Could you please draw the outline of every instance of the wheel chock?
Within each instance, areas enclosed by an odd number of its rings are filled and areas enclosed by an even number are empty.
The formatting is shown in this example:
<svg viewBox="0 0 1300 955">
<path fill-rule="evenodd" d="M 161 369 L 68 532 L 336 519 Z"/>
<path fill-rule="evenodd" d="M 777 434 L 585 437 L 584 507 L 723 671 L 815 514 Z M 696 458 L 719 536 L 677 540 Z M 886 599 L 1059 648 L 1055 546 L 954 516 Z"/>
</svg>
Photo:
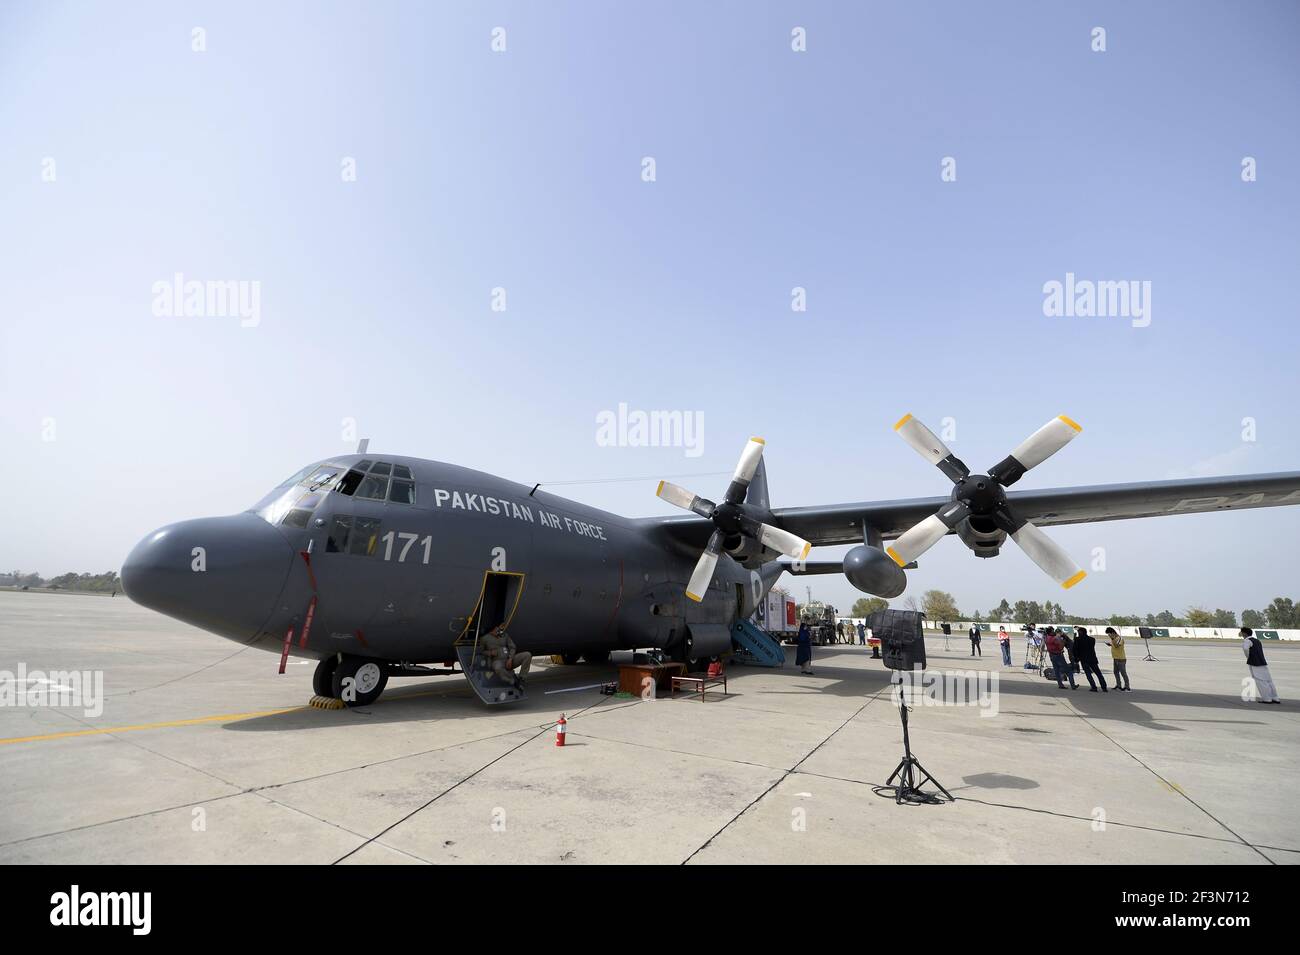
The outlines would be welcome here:
<svg viewBox="0 0 1300 955">
<path fill-rule="evenodd" d="M 313 695 L 309 701 L 309 705 L 314 708 L 329 710 L 335 710 L 344 709 L 346 705 L 341 699 L 321 696 L 319 695 Z"/>
</svg>

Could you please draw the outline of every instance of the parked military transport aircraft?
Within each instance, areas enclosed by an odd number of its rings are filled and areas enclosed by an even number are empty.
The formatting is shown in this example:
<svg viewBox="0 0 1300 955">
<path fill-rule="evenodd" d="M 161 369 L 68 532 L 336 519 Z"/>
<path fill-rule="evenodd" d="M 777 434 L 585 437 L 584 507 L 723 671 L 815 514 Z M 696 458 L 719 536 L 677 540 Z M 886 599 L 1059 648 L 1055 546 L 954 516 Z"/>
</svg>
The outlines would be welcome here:
<svg viewBox="0 0 1300 955">
<path fill-rule="evenodd" d="M 948 496 L 877 502 L 772 508 L 758 438 L 751 439 L 719 504 L 662 481 L 657 494 L 691 515 L 628 519 L 471 469 L 421 459 L 361 453 L 332 457 L 302 469 L 243 514 L 169 524 L 136 545 L 122 568 L 123 588 L 134 601 L 224 637 L 281 653 L 319 660 L 313 684 L 317 695 L 359 706 L 376 700 L 390 677 L 462 672 L 487 704 L 519 700 L 522 690 L 497 680 L 478 652 L 478 637 L 504 622 L 521 650 L 562 655 L 566 662 L 605 660 L 613 649 L 657 647 L 690 662 L 740 647 L 771 661 L 784 659 L 747 620 L 781 573 L 843 573 L 858 590 L 889 598 L 904 592 L 906 567 L 945 535 L 954 534 L 979 557 L 995 557 L 1008 537 L 1063 587 L 1075 586 L 1085 573 L 1039 529 L 1051 525 L 1300 504 L 1300 472 L 1009 492 L 1005 490 L 1072 439 L 1081 428 L 1065 416 L 1056 417 L 985 474 L 974 473 L 910 414 L 894 429 L 954 483 Z M 806 561 L 811 546 L 857 543 L 840 561 Z"/>
</svg>

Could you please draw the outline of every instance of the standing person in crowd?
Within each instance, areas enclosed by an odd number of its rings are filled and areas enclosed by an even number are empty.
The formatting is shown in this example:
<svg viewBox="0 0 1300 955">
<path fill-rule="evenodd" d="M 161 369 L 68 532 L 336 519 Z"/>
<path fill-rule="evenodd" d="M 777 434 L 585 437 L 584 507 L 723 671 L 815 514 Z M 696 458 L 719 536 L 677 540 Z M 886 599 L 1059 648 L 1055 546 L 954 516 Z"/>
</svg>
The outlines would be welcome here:
<svg viewBox="0 0 1300 955">
<path fill-rule="evenodd" d="M 1088 680 L 1091 692 L 1097 692 L 1097 686 L 1094 682 L 1094 675 L 1099 683 L 1102 692 L 1108 692 L 1107 684 L 1099 667 L 1099 663 L 1096 653 L 1096 640 L 1090 636 L 1085 627 L 1077 627 L 1074 639 L 1074 655 L 1082 667 L 1084 674 Z"/>
<path fill-rule="evenodd" d="M 866 646 L 866 630 L 865 623 L 860 621 L 857 625 L 856 630 L 857 628 L 858 641 L 859 645 Z"/>
<path fill-rule="evenodd" d="M 1073 640 L 1064 628 L 1058 628 L 1057 633 L 1065 647 L 1066 656 L 1072 672 L 1076 674 L 1080 672 L 1079 661 L 1077 657 Z"/>
<path fill-rule="evenodd" d="M 979 623 L 973 623 L 970 628 L 969 632 L 969 636 L 971 644 L 971 656 L 982 656 L 980 649 L 981 637 Z"/>
<path fill-rule="evenodd" d="M 1012 666 L 1010 635 L 1007 631 L 1005 626 L 1000 626 L 998 634 L 998 638 L 1002 656 L 1002 662 L 1004 666 Z"/>
<path fill-rule="evenodd" d="M 801 667 L 801 672 L 805 674 L 813 674 L 811 665 L 812 655 L 811 631 L 806 621 L 801 622 L 797 637 L 796 664 Z"/>
<path fill-rule="evenodd" d="M 1248 667 L 1256 688 L 1256 703 L 1281 704 L 1276 687 L 1271 677 L 1259 638 L 1254 636 L 1252 628 L 1242 627 L 1239 632 L 1244 641 L 1242 645 Z"/>
<path fill-rule="evenodd" d="M 1108 645 L 1111 649 L 1114 677 L 1117 690 L 1125 691 L 1132 690 L 1126 667 L 1126 651 L 1123 637 L 1112 627 L 1107 627 L 1105 633 L 1108 638 Z"/>
<path fill-rule="evenodd" d="M 1044 636 L 1045 646 L 1052 664 L 1054 675 L 1058 684 L 1058 688 L 1065 689 L 1062 680 L 1062 674 L 1068 675 L 1071 689 L 1077 689 L 1073 671 L 1066 659 L 1065 652 L 1065 645 L 1061 637 L 1056 632 L 1050 625 L 1045 631 Z"/>
</svg>

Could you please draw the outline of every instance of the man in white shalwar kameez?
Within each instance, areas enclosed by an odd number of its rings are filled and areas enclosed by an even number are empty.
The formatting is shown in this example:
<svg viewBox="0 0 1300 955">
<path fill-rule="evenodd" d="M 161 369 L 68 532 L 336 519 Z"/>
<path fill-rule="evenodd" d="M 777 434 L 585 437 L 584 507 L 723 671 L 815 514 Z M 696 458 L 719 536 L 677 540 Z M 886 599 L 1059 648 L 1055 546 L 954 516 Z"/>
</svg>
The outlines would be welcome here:
<svg viewBox="0 0 1300 955">
<path fill-rule="evenodd" d="M 1263 703 L 1280 704 L 1280 700 L 1265 659 L 1261 642 L 1249 627 L 1241 627 L 1240 632 L 1243 642 L 1242 646 L 1251 675 L 1256 687 L 1256 702 Z"/>
</svg>

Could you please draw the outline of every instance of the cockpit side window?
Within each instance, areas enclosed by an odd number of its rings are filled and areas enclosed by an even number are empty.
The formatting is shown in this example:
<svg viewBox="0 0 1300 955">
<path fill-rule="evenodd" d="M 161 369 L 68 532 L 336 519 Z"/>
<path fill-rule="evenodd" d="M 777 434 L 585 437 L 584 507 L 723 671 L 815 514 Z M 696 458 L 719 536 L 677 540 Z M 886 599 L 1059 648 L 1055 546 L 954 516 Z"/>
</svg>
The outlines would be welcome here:
<svg viewBox="0 0 1300 955">
<path fill-rule="evenodd" d="M 326 552 L 364 556 L 371 556 L 376 554 L 380 538 L 381 520 L 345 515 L 335 515 L 326 540 Z"/>
<path fill-rule="evenodd" d="M 347 515 L 334 515 L 326 543 L 326 551 L 332 553 L 346 553 L 352 526 L 352 517 Z"/>
<path fill-rule="evenodd" d="M 376 553 L 380 535 L 380 520 L 354 516 L 348 554 L 370 556 Z"/>
</svg>

